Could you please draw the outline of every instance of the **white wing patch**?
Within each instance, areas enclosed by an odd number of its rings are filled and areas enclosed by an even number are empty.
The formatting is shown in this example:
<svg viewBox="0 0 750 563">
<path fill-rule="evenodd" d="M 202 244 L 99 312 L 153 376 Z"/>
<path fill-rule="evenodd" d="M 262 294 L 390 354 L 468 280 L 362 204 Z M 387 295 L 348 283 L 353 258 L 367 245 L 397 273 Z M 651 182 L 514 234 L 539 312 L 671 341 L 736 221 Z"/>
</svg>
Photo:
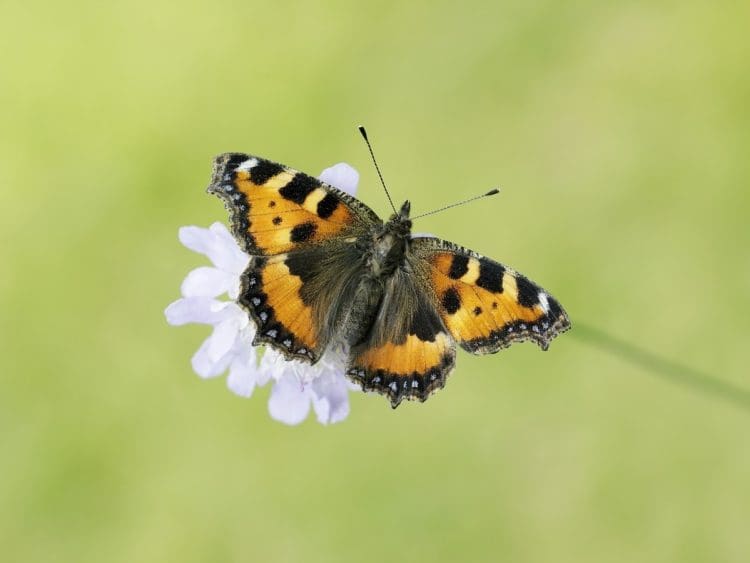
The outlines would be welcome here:
<svg viewBox="0 0 750 563">
<path fill-rule="evenodd" d="M 245 170 L 245 171 L 249 170 L 254 167 L 258 164 L 258 159 L 256 158 L 251 158 L 243 162 L 238 166 L 237 165 L 237 170 Z"/>
</svg>

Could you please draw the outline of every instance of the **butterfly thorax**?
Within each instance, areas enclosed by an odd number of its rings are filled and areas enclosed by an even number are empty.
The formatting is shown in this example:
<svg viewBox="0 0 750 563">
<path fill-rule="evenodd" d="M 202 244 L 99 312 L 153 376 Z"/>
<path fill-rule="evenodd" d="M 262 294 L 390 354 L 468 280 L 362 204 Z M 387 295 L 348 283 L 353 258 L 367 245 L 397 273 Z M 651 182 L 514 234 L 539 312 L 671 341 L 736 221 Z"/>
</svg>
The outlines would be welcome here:
<svg viewBox="0 0 750 563">
<path fill-rule="evenodd" d="M 372 337 L 371 328 L 376 319 L 389 285 L 397 283 L 398 272 L 405 264 L 408 248 L 411 226 L 409 218 L 409 203 L 406 201 L 399 212 L 390 217 L 387 222 L 374 225 L 368 233 L 359 240 L 359 250 L 362 254 L 364 267 L 359 276 L 354 275 L 355 282 L 346 300 L 348 307 L 342 309 L 334 319 L 332 331 L 342 335 L 346 345 L 353 346 L 360 344 L 366 339 Z"/>
<path fill-rule="evenodd" d="M 412 224 L 409 218 L 410 203 L 406 201 L 399 212 L 392 215 L 387 222 L 373 231 L 373 237 L 371 249 L 367 260 L 367 264 L 373 277 L 384 279 L 393 274 L 396 269 L 403 265 L 408 245 Z"/>
</svg>

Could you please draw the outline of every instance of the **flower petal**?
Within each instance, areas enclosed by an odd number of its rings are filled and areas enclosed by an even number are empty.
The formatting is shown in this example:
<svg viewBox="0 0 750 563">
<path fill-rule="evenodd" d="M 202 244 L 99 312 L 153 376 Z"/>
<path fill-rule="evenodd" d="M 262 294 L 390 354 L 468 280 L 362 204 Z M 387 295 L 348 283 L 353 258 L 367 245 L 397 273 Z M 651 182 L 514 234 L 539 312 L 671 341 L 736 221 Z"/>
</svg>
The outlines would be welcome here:
<svg viewBox="0 0 750 563">
<path fill-rule="evenodd" d="M 319 177 L 323 181 L 353 196 L 356 191 L 359 179 L 359 175 L 356 169 L 345 163 L 339 163 L 323 170 Z"/>
<path fill-rule="evenodd" d="M 234 288 L 237 282 L 237 276 L 213 267 L 199 267 L 189 272 L 181 286 L 182 295 L 186 297 L 216 297 Z"/>
<path fill-rule="evenodd" d="M 168 323 L 172 325 L 178 326 L 190 323 L 213 324 L 217 321 L 217 313 L 216 306 L 222 302 L 205 297 L 190 297 L 179 299 L 170 304 L 165 310 L 165 316 Z"/>
<path fill-rule="evenodd" d="M 250 258 L 239 246 L 234 237 L 223 223 L 215 222 L 209 228 L 219 244 L 220 252 L 214 257 L 210 257 L 215 264 L 226 271 L 235 273 L 238 277 L 246 268 Z"/>
<path fill-rule="evenodd" d="M 343 373 L 337 374 L 328 372 L 314 380 L 311 387 L 313 397 L 312 402 L 318 421 L 323 424 L 336 423 L 344 420 L 348 415 L 350 410 L 348 396 L 348 388 L 345 377 Z"/>
<path fill-rule="evenodd" d="M 176 300 L 165 309 L 165 315 L 168 323 L 177 326 L 189 323 L 209 324 L 215 325 L 229 318 L 234 318 L 240 327 L 244 327 L 250 324 L 246 314 L 239 306 L 232 302 L 222 301 L 205 297 L 187 297 Z"/>
<path fill-rule="evenodd" d="M 207 255 L 214 241 L 214 236 L 209 229 L 195 226 L 182 226 L 178 232 L 178 238 L 183 245 L 189 249 L 201 254 Z"/>
<path fill-rule="evenodd" d="M 217 361 L 231 352 L 232 357 L 237 354 L 237 350 L 233 350 L 238 339 L 240 329 L 236 318 L 229 318 L 216 325 L 212 334 L 209 338 L 209 345 L 207 351 L 209 358 L 213 361 Z"/>
<path fill-rule="evenodd" d="M 239 275 L 250 259 L 239 247 L 236 242 L 223 224 L 216 222 L 207 229 L 194 226 L 187 226 L 179 229 L 179 238 L 183 245 L 191 250 L 208 256 L 215 266 L 221 270 Z"/>
<path fill-rule="evenodd" d="M 233 276 L 230 285 L 227 290 L 227 294 L 231 300 L 236 301 L 239 295 L 240 289 L 240 278 L 237 276 Z"/>
<path fill-rule="evenodd" d="M 289 371 L 289 362 L 285 360 L 282 354 L 265 345 L 262 357 L 259 362 L 258 375 L 259 385 L 265 385 L 270 379 L 279 380 Z"/>
<path fill-rule="evenodd" d="M 230 390 L 241 397 L 248 398 L 251 396 L 256 384 L 257 360 L 254 348 L 243 346 L 232 362 L 230 368 L 230 372 L 227 381 L 227 385 Z"/>
<path fill-rule="evenodd" d="M 208 337 L 191 359 L 191 363 L 194 371 L 202 378 L 208 378 L 217 376 L 224 372 L 232 359 L 232 355 L 226 354 L 216 359 L 212 358 L 209 353 L 212 337 Z"/>
<path fill-rule="evenodd" d="M 301 423 L 308 415 L 310 408 L 310 399 L 303 386 L 291 373 L 288 373 L 277 381 L 272 389 L 268 404 L 269 413 L 271 417 L 278 421 L 291 425 L 295 425 Z"/>
</svg>

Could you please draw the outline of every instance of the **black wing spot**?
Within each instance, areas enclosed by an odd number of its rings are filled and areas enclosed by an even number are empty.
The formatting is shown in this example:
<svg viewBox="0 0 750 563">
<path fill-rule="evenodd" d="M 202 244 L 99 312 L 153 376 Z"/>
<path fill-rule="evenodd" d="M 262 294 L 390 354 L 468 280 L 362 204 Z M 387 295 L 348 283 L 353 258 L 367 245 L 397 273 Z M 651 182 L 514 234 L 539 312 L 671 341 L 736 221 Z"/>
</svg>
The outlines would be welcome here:
<svg viewBox="0 0 750 563">
<path fill-rule="evenodd" d="M 437 334 L 442 331 L 442 327 L 441 322 L 433 306 L 429 305 L 424 299 L 420 299 L 416 310 L 413 316 L 409 333 L 416 335 L 419 340 L 426 342 L 434 342 Z"/>
<path fill-rule="evenodd" d="M 320 267 L 320 255 L 315 253 L 299 252 L 288 254 L 285 261 L 285 265 L 289 268 L 290 274 L 298 277 L 305 283 L 311 281 L 319 273 Z"/>
<path fill-rule="evenodd" d="M 276 202 L 273 200 L 271 200 L 268 205 L 269 208 L 272 208 L 276 206 Z"/>
<path fill-rule="evenodd" d="M 455 314 L 461 306 L 461 302 L 460 297 L 458 293 L 455 288 L 451 287 L 444 292 L 441 301 L 443 306 L 449 314 Z"/>
<path fill-rule="evenodd" d="M 284 187 L 279 190 L 280 195 L 286 199 L 294 202 L 300 205 L 303 204 L 308 195 L 313 191 L 320 186 L 320 182 L 314 178 L 298 172 Z"/>
<path fill-rule="evenodd" d="M 282 220 L 283 219 L 279 216 L 277 216 L 272 219 L 272 223 L 275 225 L 277 225 L 281 224 Z"/>
<path fill-rule="evenodd" d="M 564 315 L 563 311 L 559 302 L 551 296 L 548 295 L 549 314 L 553 318 L 558 318 Z"/>
<path fill-rule="evenodd" d="M 335 195 L 331 194 L 327 194 L 317 205 L 317 213 L 321 218 L 326 219 L 331 216 L 339 205 L 339 200 Z"/>
<path fill-rule="evenodd" d="M 480 274 L 476 282 L 478 286 L 487 290 L 498 293 L 502 293 L 503 289 L 502 284 L 502 280 L 505 269 L 499 264 L 484 259 L 480 259 Z"/>
<path fill-rule="evenodd" d="M 291 230 L 290 241 L 294 243 L 299 243 L 308 241 L 309 239 L 313 237 L 317 229 L 317 225 L 311 222 L 307 222 L 296 226 Z"/>
<path fill-rule="evenodd" d="M 450 278 L 454 279 L 458 279 L 467 273 L 468 269 L 469 257 L 467 256 L 455 254 L 453 258 L 450 269 L 448 274 Z"/>
<path fill-rule="evenodd" d="M 539 303 L 538 295 L 539 293 L 539 288 L 533 283 L 522 275 L 519 275 L 516 280 L 518 292 L 518 301 L 522 306 L 530 308 Z"/>
<path fill-rule="evenodd" d="M 224 170 L 228 172 L 234 173 L 239 165 L 246 161 L 250 158 L 248 155 L 240 153 L 233 153 L 228 155 L 224 165 Z"/>
<path fill-rule="evenodd" d="M 275 163 L 261 159 L 254 167 L 250 169 L 250 180 L 257 185 L 263 185 L 270 179 L 283 171 L 283 167 Z"/>
<path fill-rule="evenodd" d="M 476 316 L 480 315 L 482 312 L 482 308 L 478 306 L 476 306 L 473 310 L 473 312 L 475 315 Z"/>
</svg>

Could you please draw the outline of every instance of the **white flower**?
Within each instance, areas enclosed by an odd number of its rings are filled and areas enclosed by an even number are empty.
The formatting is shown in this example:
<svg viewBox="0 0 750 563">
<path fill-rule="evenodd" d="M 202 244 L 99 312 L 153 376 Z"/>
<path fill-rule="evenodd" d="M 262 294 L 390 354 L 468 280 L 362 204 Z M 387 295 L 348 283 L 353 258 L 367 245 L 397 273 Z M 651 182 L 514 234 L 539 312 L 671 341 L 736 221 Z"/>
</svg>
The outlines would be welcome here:
<svg viewBox="0 0 750 563">
<path fill-rule="evenodd" d="M 209 258 L 214 267 L 199 267 L 188 274 L 181 286 L 182 297 L 168 306 L 165 311 L 166 320 L 173 325 L 196 323 L 213 325 L 213 331 L 193 356 L 192 365 L 195 372 L 203 378 L 219 376 L 229 370 L 227 385 L 237 396 L 250 397 L 255 387 L 274 381 L 268 406 L 271 417 L 287 424 L 298 424 L 307 417 L 312 406 L 319 422 L 324 424 L 338 422 L 345 419 L 349 412 L 348 391 L 356 389 L 344 375 L 346 357 L 341 351 L 329 351 L 314 366 L 296 361 L 287 361 L 278 353 L 269 347 L 265 348 L 259 361 L 257 351 L 252 345 L 255 329 L 246 312 L 235 303 L 239 293 L 240 277 L 250 259 L 240 248 L 225 226 L 220 223 L 215 223 L 207 229 L 193 226 L 179 228 L 179 238 L 184 246 Z M 357 171 L 348 165 L 341 163 L 323 170 L 320 179 L 354 196 L 359 177 Z M 226 293 L 230 300 L 216 299 Z"/>
<path fill-rule="evenodd" d="M 345 419 L 349 413 L 348 390 L 358 390 L 343 374 L 346 358 L 341 352 L 327 352 L 314 367 L 295 361 L 287 362 L 279 354 L 265 355 L 261 361 L 261 367 L 273 373 L 277 381 L 272 390 L 268 405 L 271 416 L 289 424 L 297 424 L 307 417 L 311 404 L 316 414 L 318 421 L 324 424 L 338 422 Z"/>
</svg>

